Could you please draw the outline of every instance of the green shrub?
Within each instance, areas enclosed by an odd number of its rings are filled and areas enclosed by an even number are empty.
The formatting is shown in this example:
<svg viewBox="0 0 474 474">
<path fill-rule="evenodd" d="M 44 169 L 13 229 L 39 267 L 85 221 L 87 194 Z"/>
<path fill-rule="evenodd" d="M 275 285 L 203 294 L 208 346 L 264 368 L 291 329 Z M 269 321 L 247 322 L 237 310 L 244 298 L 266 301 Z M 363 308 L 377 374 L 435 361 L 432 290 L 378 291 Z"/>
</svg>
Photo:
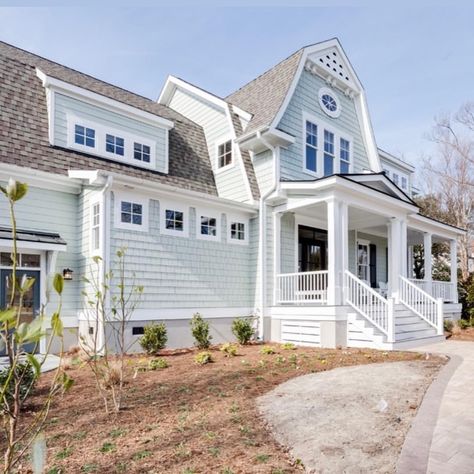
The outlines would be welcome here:
<svg viewBox="0 0 474 474">
<path fill-rule="evenodd" d="M 145 326 L 144 330 L 144 334 L 139 340 L 141 347 L 149 354 L 155 354 L 165 347 L 168 339 L 167 335 L 167 331 L 165 323 L 158 323 Z"/>
<path fill-rule="evenodd" d="M 469 327 L 469 322 L 467 320 L 463 319 L 459 319 L 457 322 L 458 327 L 462 330 L 467 329 L 465 328 Z"/>
<path fill-rule="evenodd" d="M 445 320 L 444 323 L 444 330 L 447 332 L 452 332 L 454 325 L 453 321 L 449 320 Z"/>
<path fill-rule="evenodd" d="M 20 400 L 24 401 L 23 400 L 27 397 L 29 389 L 33 387 L 36 382 L 37 377 L 30 363 L 26 362 L 24 363 L 19 363 L 16 367 L 17 372 L 20 376 L 24 373 L 20 386 Z M 2 391 L 4 386 L 8 377 L 9 372 L 9 368 L 4 368 L 0 370 L 0 388 Z M 9 383 L 9 386 L 6 391 L 6 396 L 9 401 L 13 400 L 14 386 L 14 380 L 12 376 Z"/>
<path fill-rule="evenodd" d="M 253 317 L 247 317 L 245 318 L 237 318 L 233 320 L 232 325 L 232 329 L 231 327 L 232 332 L 237 339 L 239 343 L 243 345 L 248 344 L 254 335 L 255 331 L 253 327 Z"/>
<path fill-rule="evenodd" d="M 269 355 L 275 354 L 275 351 L 273 347 L 265 345 L 260 349 L 260 353 L 262 354 Z"/>
<path fill-rule="evenodd" d="M 295 350 L 296 348 L 295 344 L 291 343 L 292 342 L 282 343 L 281 348 L 284 350 Z"/>
<path fill-rule="evenodd" d="M 237 347 L 235 344 L 227 343 L 226 343 L 221 346 L 220 351 L 223 352 L 226 357 L 233 357 L 237 355 Z"/>
<path fill-rule="evenodd" d="M 195 313 L 192 318 L 190 322 L 192 335 L 195 340 L 195 345 L 200 349 L 206 349 L 210 347 L 212 337 L 210 334 L 210 330 L 209 323 L 203 319 L 200 313 Z"/>
<path fill-rule="evenodd" d="M 209 363 L 213 361 L 212 358 L 212 354 L 208 351 L 204 351 L 199 353 L 194 357 L 194 361 L 198 364 L 200 365 L 204 365 Z"/>
<path fill-rule="evenodd" d="M 155 370 L 168 368 L 168 363 L 165 359 L 161 358 L 157 358 L 155 359 L 151 359 L 149 362 L 148 366 L 150 370 Z"/>
</svg>

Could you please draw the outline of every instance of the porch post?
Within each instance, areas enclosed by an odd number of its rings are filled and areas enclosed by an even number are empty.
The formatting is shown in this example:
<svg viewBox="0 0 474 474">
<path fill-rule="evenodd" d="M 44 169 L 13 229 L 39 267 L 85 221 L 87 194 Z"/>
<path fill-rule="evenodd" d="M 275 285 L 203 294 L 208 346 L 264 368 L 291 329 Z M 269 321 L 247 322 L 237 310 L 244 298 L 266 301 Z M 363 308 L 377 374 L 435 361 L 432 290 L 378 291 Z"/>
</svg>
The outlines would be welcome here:
<svg viewBox="0 0 474 474">
<path fill-rule="evenodd" d="M 413 278 L 414 257 L 413 252 L 413 247 L 411 244 L 408 248 L 408 265 L 407 278 Z"/>
<path fill-rule="evenodd" d="M 457 259 L 457 239 L 450 239 L 450 273 L 451 287 L 452 297 L 453 303 L 458 303 L 457 279 L 457 266 L 458 268 Z"/>
<path fill-rule="evenodd" d="M 407 271 L 407 259 L 408 255 L 407 238 L 407 221 L 403 219 L 400 222 L 400 247 L 401 245 L 400 253 L 402 257 L 401 260 L 400 273 L 403 277 L 407 277 L 408 272 Z"/>
<path fill-rule="evenodd" d="M 343 304 L 343 285 L 344 271 L 347 267 L 348 257 L 347 243 L 348 239 L 347 204 L 331 198 L 327 203 L 328 243 L 328 277 L 327 304 L 332 306 Z"/>
<path fill-rule="evenodd" d="M 272 284 L 273 288 L 273 305 L 276 306 L 279 296 L 279 290 L 277 278 L 277 275 L 281 273 L 281 220 L 282 214 L 277 212 L 273 213 L 273 227 L 274 231 L 273 236 L 273 280 Z"/>
<path fill-rule="evenodd" d="M 432 233 L 424 233 L 423 253 L 424 257 L 423 261 L 424 265 L 424 280 L 426 280 L 426 291 L 430 294 L 432 294 Z"/>
</svg>

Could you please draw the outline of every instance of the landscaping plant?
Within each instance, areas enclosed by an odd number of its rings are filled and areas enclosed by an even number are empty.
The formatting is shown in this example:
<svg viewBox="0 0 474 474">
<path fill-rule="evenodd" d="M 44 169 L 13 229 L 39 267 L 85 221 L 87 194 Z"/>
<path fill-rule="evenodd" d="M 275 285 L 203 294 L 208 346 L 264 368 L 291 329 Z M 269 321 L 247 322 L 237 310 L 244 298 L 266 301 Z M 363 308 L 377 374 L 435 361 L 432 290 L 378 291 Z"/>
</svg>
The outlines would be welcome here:
<svg viewBox="0 0 474 474">
<path fill-rule="evenodd" d="M 165 323 L 160 323 L 156 324 L 152 324 L 145 326 L 144 330 L 144 334 L 139 340 L 141 347 L 149 354 L 156 354 L 165 347 L 168 339 L 167 334 L 167 329 Z"/>
<path fill-rule="evenodd" d="M 193 337 L 195 340 L 195 345 L 200 349 L 206 349 L 210 347 L 212 337 L 210 334 L 210 329 L 209 322 L 205 321 L 202 317 L 200 313 L 195 313 L 192 318 L 190 322 L 191 330 Z"/>
<path fill-rule="evenodd" d="M 212 354 L 208 351 L 203 351 L 194 356 L 194 360 L 197 364 L 202 365 L 208 364 L 209 363 L 213 361 L 212 356 Z"/>
<path fill-rule="evenodd" d="M 253 326 L 253 322 L 254 318 L 252 317 L 243 317 L 241 318 L 237 318 L 233 320 L 231 330 L 234 335 L 237 339 L 240 344 L 244 345 L 249 343 L 254 336 L 255 330 Z"/>
<path fill-rule="evenodd" d="M 117 259 L 115 263 L 117 270 L 117 279 L 112 271 L 106 271 L 103 261 L 99 256 L 93 257 L 93 265 L 91 269 L 89 278 L 83 277 L 87 289 L 83 291 L 92 321 L 92 338 L 80 337 L 81 345 L 87 356 L 87 364 L 94 376 L 97 390 L 103 401 L 105 412 L 110 413 L 110 404 L 116 414 L 122 407 L 123 396 L 125 381 L 125 358 L 133 342 L 126 342 L 126 329 L 130 320 L 142 297 L 144 288 L 136 283 L 134 274 L 128 283 L 126 275 L 126 249 L 121 249 L 116 252 Z"/>
<path fill-rule="evenodd" d="M 50 353 L 53 339 L 58 339 L 61 347 L 60 357 L 62 357 L 63 328 L 60 315 L 61 311 L 61 296 L 63 289 L 63 276 L 56 274 L 53 280 L 53 289 L 60 296 L 57 310 L 49 317 L 51 328 L 48 334 L 45 329 L 47 317 L 42 307 L 39 315 L 29 322 L 22 320 L 24 301 L 35 282 L 34 278 L 23 277 L 19 281 L 17 274 L 18 251 L 17 246 L 17 226 L 15 214 L 15 203 L 27 195 L 28 185 L 10 179 L 6 187 L 0 187 L 0 191 L 7 198 L 12 230 L 12 250 L 11 255 L 12 271 L 8 279 L 10 294 L 4 308 L 0 308 L 0 349 L 6 353 L 9 365 L 0 372 L 0 412 L 5 444 L 3 473 L 11 473 L 35 443 L 39 448 L 34 450 L 38 455 L 32 456 L 37 468 L 42 468 L 46 454 L 41 438 L 41 433 L 47 419 L 52 402 L 57 394 L 70 388 L 72 381 L 62 369 L 60 363 L 45 389 L 41 401 L 37 400 L 33 416 L 26 416 L 23 409 L 32 393 L 33 388 L 40 375 L 42 367 Z M 35 355 L 43 338 L 45 342 L 45 353 Z M 33 346 L 32 350 L 27 353 L 24 349 L 26 345 Z"/>
<path fill-rule="evenodd" d="M 157 358 L 155 359 L 151 359 L 149 362 L 148 366 L 150 370 L 152 370 L 163 369 L 168 368 L 168 364 L 166 360 L 162 358 Z"/>
<path fill-rule="evenodd" d="M 237 355 L 237 350 L 238 352 L 237 346 L 228 342 L 226 343 L 225 343 L 221 346 L 220 351 L 223 352 L 226 357 L 233 357 Z"/>
</svg>

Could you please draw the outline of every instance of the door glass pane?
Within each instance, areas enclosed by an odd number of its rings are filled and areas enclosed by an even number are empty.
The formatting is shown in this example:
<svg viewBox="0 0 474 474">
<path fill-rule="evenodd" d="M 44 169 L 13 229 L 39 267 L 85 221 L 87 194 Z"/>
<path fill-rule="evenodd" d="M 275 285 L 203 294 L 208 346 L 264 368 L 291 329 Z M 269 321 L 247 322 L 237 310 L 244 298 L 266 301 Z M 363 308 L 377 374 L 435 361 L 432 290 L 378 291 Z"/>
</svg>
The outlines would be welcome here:
<svg viewBox="0 0 474 474">
<path fill-rule="evenodd" d="M 21 257 L 21 266 L 24 267 L 36 267 L 36 268 L 40 267 L 40 255 L 30 254 L 22 254 Z"/>
<path fill-rule="evenodd" d="M 35 287 L 38 283 L 36 281 L 25 294 L 24 292 L 22 308 L 22 312 L 20 318 L 20 322 L 31 322 L 35 316 Z M 7 275 L 5 278 L 6 287 L 5 296 L 6 297 L 5 301 L 10 303 L 10 299 L 12 292 L 12 284 L 11 275 Z M 19 292 L 17 290 L 14 301 L 14 306 L 18 306 L 20 298 Z M 17 276 L 18 286 L 20 284 L 21 278 L 19 275 Z"/>
</svg>

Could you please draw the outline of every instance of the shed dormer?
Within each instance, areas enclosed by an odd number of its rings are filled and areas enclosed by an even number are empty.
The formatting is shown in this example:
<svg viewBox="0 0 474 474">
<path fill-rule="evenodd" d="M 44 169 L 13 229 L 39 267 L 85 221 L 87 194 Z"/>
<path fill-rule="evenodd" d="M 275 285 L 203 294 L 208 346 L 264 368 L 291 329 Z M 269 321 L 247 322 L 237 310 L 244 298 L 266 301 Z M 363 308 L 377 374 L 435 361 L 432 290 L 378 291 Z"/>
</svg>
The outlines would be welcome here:
<svg viewBox="0 0 474 474">
<path fill-rule="evenodd" d="M 47 75 L 37 68 L 37 76 L 41 79 L 46 92 L 49 128 L 49 141 L 51 145 L 73 150 L 133 166 L 167 174 L 169 161 L 168 151 L 169 131 L 173 126 L 173 122 L 154 114 L 60 80 Z"/>
</svg>

